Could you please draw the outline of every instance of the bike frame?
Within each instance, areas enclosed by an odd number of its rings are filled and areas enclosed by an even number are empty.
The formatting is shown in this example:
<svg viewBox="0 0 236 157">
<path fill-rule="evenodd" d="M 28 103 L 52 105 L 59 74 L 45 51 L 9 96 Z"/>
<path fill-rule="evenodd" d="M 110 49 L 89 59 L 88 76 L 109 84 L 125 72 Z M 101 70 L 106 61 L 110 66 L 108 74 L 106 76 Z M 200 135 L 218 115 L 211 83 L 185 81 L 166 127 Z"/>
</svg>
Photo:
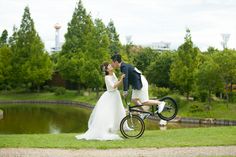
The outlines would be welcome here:
<svg viewBox="0 0 236 157">
<path fill-rule="evenodd" d="M 144 105 L 140 105 L 130 106 L 131 103 L 129 102 L 127 102 L 127 98 L 125 98 L 125 102 L 128 108 L 129 113 L 127 113 L 131 116 L 133 115 L 131 113 L 133 112 L 144 113 L 154 116 L 155 114 L 155 110 L 153 105 L 152 107 L 152 112 L 144 111 L 136 109 L 143 106 L 146 106 Z"/>
</svg>

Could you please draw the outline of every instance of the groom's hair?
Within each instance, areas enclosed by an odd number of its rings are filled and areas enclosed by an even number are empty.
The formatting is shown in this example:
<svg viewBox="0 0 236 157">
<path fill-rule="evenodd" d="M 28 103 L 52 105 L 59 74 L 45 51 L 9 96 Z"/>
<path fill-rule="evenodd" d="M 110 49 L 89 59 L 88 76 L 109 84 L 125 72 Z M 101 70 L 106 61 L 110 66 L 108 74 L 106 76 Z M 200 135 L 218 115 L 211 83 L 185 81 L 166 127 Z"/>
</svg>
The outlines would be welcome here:
<svg viewBox="0 0 236 157">
<path fill-rule="evenodd" d="M 115 52 L 115 53 L 111 58 L 113 62 L 118 61 L 116 62 L 121 63 L 122 59 L 121 60 L 121 55 L 117 52 Z"/>
</svg>

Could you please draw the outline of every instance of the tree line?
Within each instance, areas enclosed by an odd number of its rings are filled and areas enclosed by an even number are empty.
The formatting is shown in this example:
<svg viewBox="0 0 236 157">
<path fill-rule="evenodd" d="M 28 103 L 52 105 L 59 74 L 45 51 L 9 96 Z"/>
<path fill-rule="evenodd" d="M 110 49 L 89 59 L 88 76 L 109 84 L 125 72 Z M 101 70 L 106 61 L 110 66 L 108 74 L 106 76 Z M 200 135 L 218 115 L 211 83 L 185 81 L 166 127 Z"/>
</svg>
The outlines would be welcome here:
<svg viewBox="0 0 236 157">
<path fill-rule="evenodd" d="M 188 100 L 190 96 L 199 99 L 203 101 L 208 100 L 210 104 L 213 94 L 221 98 L 225 98 L 230 101 L 233 97 L 233 88 L 235 88 L 236 80 L 236 50 L 228 49 L 227 48 L 221 51 L 210 46 L 207 51 L 201 53 L 200 49 L 193 44 L 191 34 L 189 29 L 186 29 L 185 42 L 175 51 L 156 52 L 150 49 L 145 49 L 133 57 L 133 62 L 138 68 L 142 70 L 147 77 L 150 83 L 160 87 L 170 88 L 171 90 L 175 90 L 179 91 L 183 96 L 184 94 Z"/>
<path fill-rule="evenodd" d="M 150 48 L 146 48 L 133 44 L 132 42 L 122 45 L 119 39 L 119 35 L 112 20 L 107 25 L 100 19 L 93 19 L 87 11 L 80 0 L 76 5 L 72 18 L 68 25 L 64 43 L 61 51 L 50 54 L 45 50 L 44 45 L 39 35 L 35 29 L 34 22 L 31 17 L 29 7 L 25 7 L 24 12 L 19 29 L 14 26 L 12 36 L 8 37 L 8 30 L 3 30 L 0 41 L 0 89 L 5 90 L 20 88 L 39 91 L 45 83 L 45 81 L 50 80 L 54 72 L 59 72 L 63 79 L 77 84 L 77 89 L 91 89 L 97 91 L 104 86 L 103 76 L 100 69 L 100 64 L 105 61 L 110 61 L 110 56 L 115 52 L 121 53 L 124 61 L 133 64 L 145 74 L 150 84 L 157 86 L 179 91 L 188 98 L 194 96 L 199 98 L 211 100 L 211 95 L 216 94 L 224 93 L 227 99 L 231 99 L 233 86 L 236 82 L 236 51 L 231 49 L 224 49 L 222 52 L 210 46 L 206 52 L 201 52 L 199 48 L 194 45 L 191 38 L 191 33 L 189 29 L 186 30 L 185 40 L 183 44 L 179 46 L 177 50 L 161 51 L 154 50 Z"/>
</svg>

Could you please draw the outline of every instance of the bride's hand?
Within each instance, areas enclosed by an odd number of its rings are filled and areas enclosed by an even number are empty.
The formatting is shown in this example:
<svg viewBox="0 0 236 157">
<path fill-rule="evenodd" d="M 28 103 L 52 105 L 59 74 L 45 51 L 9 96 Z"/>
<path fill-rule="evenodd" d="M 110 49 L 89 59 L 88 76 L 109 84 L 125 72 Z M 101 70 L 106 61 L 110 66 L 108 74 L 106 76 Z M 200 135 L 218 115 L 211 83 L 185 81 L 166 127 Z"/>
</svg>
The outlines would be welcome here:
<svg viewBox="0 0 236 157">
<path fill-rule="evenodd" d="M 120 76 L 120 80 L 123 80 L 125 78 L 125 74 L 123 74 Z"/>
</svg>

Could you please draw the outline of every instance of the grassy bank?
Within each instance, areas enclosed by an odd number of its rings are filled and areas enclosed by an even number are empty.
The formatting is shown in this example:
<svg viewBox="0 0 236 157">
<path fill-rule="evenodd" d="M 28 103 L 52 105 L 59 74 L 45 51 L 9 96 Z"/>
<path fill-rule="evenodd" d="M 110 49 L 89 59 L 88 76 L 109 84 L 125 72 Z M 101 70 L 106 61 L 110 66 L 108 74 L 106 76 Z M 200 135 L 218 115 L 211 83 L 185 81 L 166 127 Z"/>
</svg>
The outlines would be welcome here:
<svg viewBox="0 0 236 157">
<path fill-rule="evenodd" d="M 86 102 L 91 104 L 95 104 L 97 100 L 96 95 L 95 93 L 90 93 L 89 96 L 85 96 L 83 91 L 82 93 L 81 91 L 81 95 L 80 93 L 79 95 L 77 91 L 73 91 L 67 90 L 67 92 L 63 95 L 55 95 L 55 93 L 51 92 L 32 93 L 16 93 L 12 92 L 1 94 L 0 95 L 0 100 L 65 100 L 82 102 Z"/>
<path fill-rule="evenodd" d="M 198 102 L 188 102 L 188 103 L 181 107 L 180 106 L 179 115 L 183 117 L 208 118 L 223 119 L 232 120 L 236 120 L 236 103 L 228 103 L 228 104 L 225 102 L 213 102 L 211 105 L 211 109 L 209 110 L 204 109 L 206 105 L 206 103 Z M 199 111 L 192 111 L 192 108 L 190 107 L 195 106 L 193 105 L 201 107 Z"/>
<path fill-rule="evenodd" d="M 192 101 L 193 100 L 187 101 L 185 97 L 178 95 L 172 95 L 171 97 L 175 98 L 176 99 L 178 103 L 179 109 L 178 115 L 182 117 L 202 118 L 212 118 L 219 119 L 232 120 L 236 120 L 236 103 L 229 103 L 225 100 L 220 99 L 212 101 L 211 104 L 208 104 L 208 102 Z"/>
<path fill-rule="evenodd" d="M 0 135 L 0 147 L 21 147 L 44 148 L 74 148 L 78 149 L 85 148 L 96 148 L 100 149 L 117 148 L 133 148 L 156 147 L 160 148 L 163 147 L 174 147 L 197 146 L 217 146 L 236 145 L 236 127 L 214 127 L 210 128 L 202 128 L 182 129 L 178 129 L 162 131 L 145 131 L 145 134 L 139 139 L 128 139 L 116 141 L 92 141 L 76 140 L 74 136 L 77 134 L 44 134 L 22 135 Z"/>
</svg>

